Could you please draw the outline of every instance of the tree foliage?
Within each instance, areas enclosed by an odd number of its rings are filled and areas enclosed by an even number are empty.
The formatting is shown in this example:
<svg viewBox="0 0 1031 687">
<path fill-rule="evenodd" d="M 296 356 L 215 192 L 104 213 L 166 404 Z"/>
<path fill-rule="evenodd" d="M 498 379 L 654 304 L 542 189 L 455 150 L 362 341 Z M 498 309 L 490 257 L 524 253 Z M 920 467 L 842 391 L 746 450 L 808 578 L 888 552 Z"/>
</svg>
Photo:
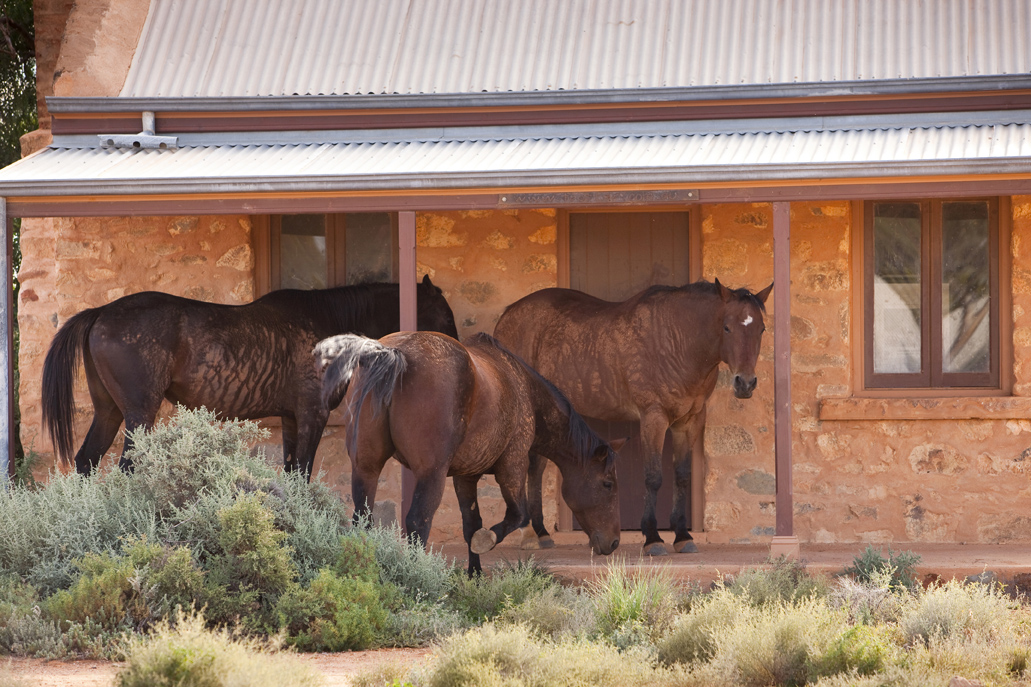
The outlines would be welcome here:
<svg viewBox="0 0 1031 687">
<path fill-rule="evenodd" d="M 31 0 L 0 0 L 0 167 L 7 166 L 20 158 L 19 137 L 36 128 L 35 41 L 33 23 L 33 6 Z"/>
</svg>

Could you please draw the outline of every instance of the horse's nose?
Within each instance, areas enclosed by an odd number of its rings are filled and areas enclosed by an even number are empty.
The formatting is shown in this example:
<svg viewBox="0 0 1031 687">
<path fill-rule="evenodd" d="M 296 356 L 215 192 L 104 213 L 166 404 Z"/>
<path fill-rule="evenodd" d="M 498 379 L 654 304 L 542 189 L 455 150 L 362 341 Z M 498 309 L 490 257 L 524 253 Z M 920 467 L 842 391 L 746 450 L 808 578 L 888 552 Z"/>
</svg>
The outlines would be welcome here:
<svg viewBox="0 0 1031 687">
<path fill-rule="evenodd" d="M 749 378 L 746 378 L 740 375 L 735 375 L 733 384 L 735 396 L 744 399 L 750 398 L 757 385 L 757 377 L 754 375 Z"/>
<path fill-rule="evenodd" d="M 609 555 L 618 547 L 620 539 L 618 535 L 610 541 L 607 541 L 605 537 L 600 532 L 593 537 L 592 547 L 597 555 Z"/>
</svg>

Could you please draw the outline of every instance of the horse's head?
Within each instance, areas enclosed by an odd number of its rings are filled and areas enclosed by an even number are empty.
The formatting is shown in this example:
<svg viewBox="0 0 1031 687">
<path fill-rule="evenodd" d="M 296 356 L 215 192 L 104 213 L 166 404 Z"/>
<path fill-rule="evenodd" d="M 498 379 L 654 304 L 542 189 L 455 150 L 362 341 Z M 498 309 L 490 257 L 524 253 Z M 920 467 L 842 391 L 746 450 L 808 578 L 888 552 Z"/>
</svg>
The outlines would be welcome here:
<svg viewBox="0 0 1031 687">
<path fill-rule="evenodd" d="M 458 334 L 453 313 L 440 288 L 433 284 L 427 274 L 417 286 L 417 328 L 422 331 L 433 331 L 445 334 L 458 340 Z"/>
<path fill-rule="evenodd" d="M 716 278 L 715 285 L 724 304 L 721 335 L 720 356 L 722 361 L 728 365 L 733 376 L 733 387 L 735 396 L 742 399 L 750 398 L 757 384 L 755 369 L 761 345 L 762 334 L 765 330 L 764 319 L 765 303 L 773 287 L 772 283 L 760 292 L 753 294 L 746 289 L 732 290 L 723 285 Z"/>
<path fill-rule="evenodd" d="M 585 457 L 582 464 L 585 469 L 574 479 L 562 479 L 562 496 L 587 534 L 593 551 L 600 555 L 609 555 L 619 546 L 621 528 L 620 523 L 618 488 L 615 466 L 616 452 L 625 443 L 626 438 L 610 442 L 600 442 L 591 456 Z"/>
</svg>

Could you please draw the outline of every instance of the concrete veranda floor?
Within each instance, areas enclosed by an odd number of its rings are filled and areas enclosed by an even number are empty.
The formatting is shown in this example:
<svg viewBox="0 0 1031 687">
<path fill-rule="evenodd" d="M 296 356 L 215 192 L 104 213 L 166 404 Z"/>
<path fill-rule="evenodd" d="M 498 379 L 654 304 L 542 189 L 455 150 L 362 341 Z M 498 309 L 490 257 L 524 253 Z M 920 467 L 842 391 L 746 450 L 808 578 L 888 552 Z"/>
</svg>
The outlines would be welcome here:
<svg viewBox="0 0 1031 687">
<path fill-rule="evenodd" d="M 721 577 L 738 573 L 741 569 L 761 565 L 769 559 L 770 545 L 698 544 L 699 552 L 695 554 L 673 554 L 656 558 L 644 557 L 642 553 L 643 536 L 638 532 L 626 531 L 622 533 L 620 548 L 610 557 L 592 555 L 583 533 L 555 533 L 556 548 L 533 551 L 522 551 L 518 546 L 518 532 L 509 537 L 492 551 L 480 557 L 484 568 L 500 563 L 524 560 L 532 556 L 561 579 L 577 582 L 591 579 L 603 571 L 610 560 L 618 559 L 633 567 L 669 566 L 676 577 L 706 586 Z M 1008 584 L 1014 583 L 1026 593 L 1031 593 L 1031 545 L 949 544 L 899 543 L 890 545 L 893 552 L 912 551 L 921 557 L 916 569 L 921 580 L 964 578 L 988 572 L 994 573 L 997 579 Z M 853 559 L 866 548 L 867 544 L 820 544 L 801 542 L 800 557 L 810 571 L 834 575 L 853 563 Z M 443 546 L 444 554 L 465 564 L 468 554 L 464 544 L 450 543 Z M 663 532 L 667 545 L 672 544 L 672 532 Z M 873 544 L 874 548 L 886 553 L 887 545 Z"/>
</svg>

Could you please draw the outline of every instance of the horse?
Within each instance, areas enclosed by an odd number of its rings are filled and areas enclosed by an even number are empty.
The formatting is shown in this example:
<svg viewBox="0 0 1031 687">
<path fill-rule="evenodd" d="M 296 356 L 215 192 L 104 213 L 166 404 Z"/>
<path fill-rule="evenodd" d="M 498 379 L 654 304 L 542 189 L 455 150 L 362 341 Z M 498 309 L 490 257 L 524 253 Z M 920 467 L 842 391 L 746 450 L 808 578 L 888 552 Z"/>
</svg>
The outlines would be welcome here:
<svg viewBox="0 0 1031 687">
<path fill-rule="evenodd" d="M 91 426 L 73 461 L 80 474 L 92 472 L 113 442 L 124 419 L 126 436 L 119 465 L 130 471 L 131 433 L 139 427 L 151 428 L 163 399 L 192 408 L 204 406 L 223 416 L 249 420 L 279 415 L 282 419 L 284 465 L 287 470 L 303 470 L 310 481 L 315 454 L 330 412 L 321 401 L 321 380 L 311 364 L 311 349 L 317 342 L 335 334 L 357 332 L 379 337 L 399 329 L 399 285 L 382 282 L 315 290 L 277 290 L 243 306 L 214 304 L 156 292 L 136 293 L 74 315 L 58 331 L 45 358 L 42 382 L 42 418 L 54 445 L 66 465 L 71 455 L 74 375 L 81 352 L 94 413 Z M 417 326 L 457 336 L 453 313 L 441 290 L 426 277 L 417 287 Z"/>
<path fill-rule="evenodd" d="M 661 463 L 665 432 L 670 428 L 673 439 L 675 494 L 671 526 L 675 533 L 674 551 L 685 553 L 698 552 L 687 526 L 687 506 L 690 487 L 691 449 L 704 427 L 706 402 L 716 386 L 720 361 L 731 369 L 735 396 L 749 399 L 757 384 L 755 369 L 764 328 L 765 303 L 774 285 L 754 294 L 746 289 L 731 290 L 717 280 L 678 287 L 654 285 L 620 303 L 607 302 L 575 290 L 555 288 L 540 290 L 506 307 L 493 332 L 497 339 L 559 387 L 582 415 L 608 421 L 639 421 L 645 457 L 645 502 L 641 525 L 646 555 L 668 554 L 658 533 L 655 512 L 657 494 L 662 482 Z M 529 495 L 533 528 L 544 548 L 553 545 L 542 518 L 541 483 L 545 463 L 540 455 L 533 455 L 529 470 Z"/>
<path fill-rule="evenodd" d="M 443 335 L 426 332 L 404 333 L 386 335 L 378 341 L 351 335 L 336 336 L 318 344 L 314 351 L 323 374 L 325 404 L 333 408 L 346 400 L 349 415 L 345 431 L 352 465 L 352 491 L 356 523 L 368 517 L 375 498 L 379 476 L 388 458 L 394 456 L 415 474 L 415 493 L 404 523 L 408 533 L 426 544 L 434 514 L 441 501 L 447 475 L 452 477 L 462 516 L 464 537 L 469 549 L 469 575 L 481 572 L 480 556 L 514 530 L 529 526 L 526 492 L 529 451 L 544 452 L 554 460 L 565 477 L 561 492 L 582 524 L 595 553 L 606 556 L 618 547 L 620 534 L 618 492 L 614 448 L 593 431 L 558 389 L 487 334 L 476 334 L 462 343 Z M 483 474 L 494 474 L 507 506 L 503 521 L 484 530 L 477 502 L 477 482 Z"/>
</svg>

